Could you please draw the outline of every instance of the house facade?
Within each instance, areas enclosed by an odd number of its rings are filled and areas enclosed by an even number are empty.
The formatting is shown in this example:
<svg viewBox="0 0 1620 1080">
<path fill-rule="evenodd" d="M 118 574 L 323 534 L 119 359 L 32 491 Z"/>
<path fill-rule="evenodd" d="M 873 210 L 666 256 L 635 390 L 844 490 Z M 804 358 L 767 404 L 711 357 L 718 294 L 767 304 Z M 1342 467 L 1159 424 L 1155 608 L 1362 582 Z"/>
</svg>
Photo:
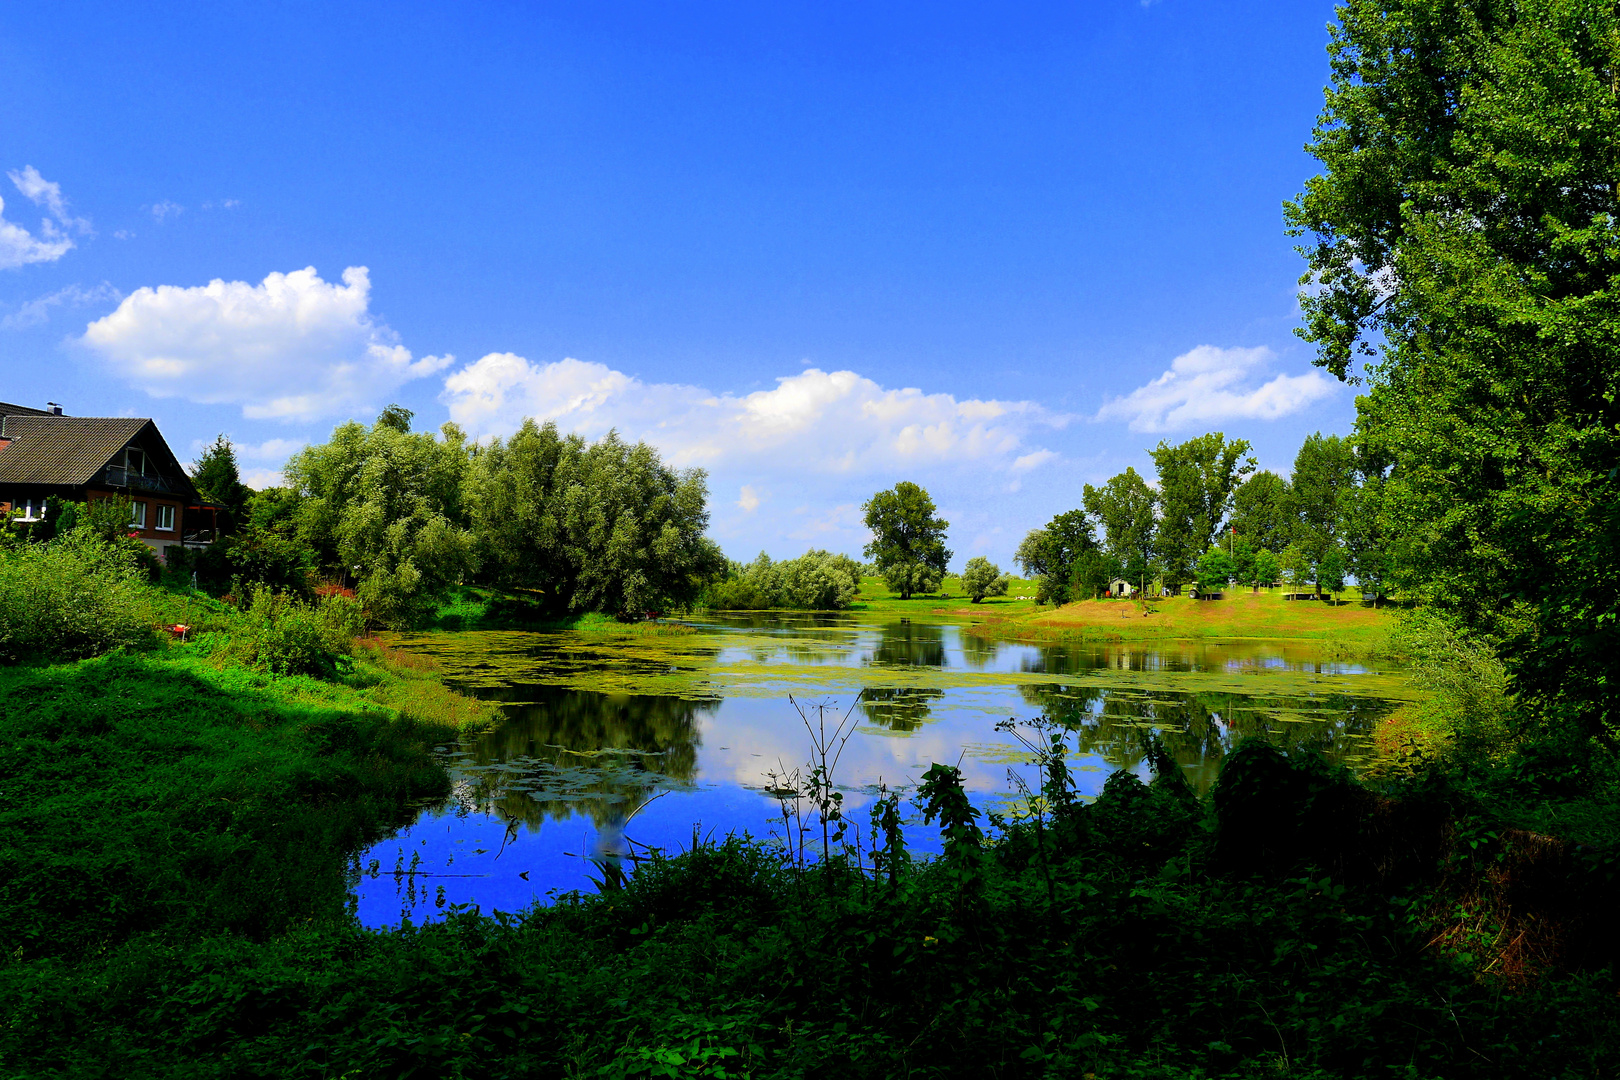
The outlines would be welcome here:
<svg viewBox="0 0 1620 1080">
<path fill-rule="evenodd" d="M 201 500 L 189 477 L 150 418 L 64 416 L 57 405 L 43 411 L 0 402 L 0 510 L 25 521 L 40 520 L 50 497 L 82 502 L 119 496 L 131 501 L 130 531 L 166 560 L 168 548 L 178 545 L 197 548 L 212 542 L 218 529 L 216 509 Z"/>
</svg>

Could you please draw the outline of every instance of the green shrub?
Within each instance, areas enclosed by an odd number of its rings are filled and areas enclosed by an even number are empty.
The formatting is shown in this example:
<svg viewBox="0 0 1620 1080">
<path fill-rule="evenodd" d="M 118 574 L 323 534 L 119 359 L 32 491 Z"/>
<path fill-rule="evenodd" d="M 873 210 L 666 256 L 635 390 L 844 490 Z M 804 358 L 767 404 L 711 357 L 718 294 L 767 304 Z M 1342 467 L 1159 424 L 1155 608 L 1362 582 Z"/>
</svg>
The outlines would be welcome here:
<svg viewBox="0 0 1620 1080">
<path fill-rule="evenodd" d="M 332 676 L 339 657 L 350 653 L 352 640 L 364 629 L 365 618 L 358 601 L 340 596 L 325 597 L 317 604 L 308 604 L 291 595 L 264 588 L 256 591 L 232 630 L 234 651 L 244 660 L 278 675 Z"/>
<path fill-rule="evenodd" d="M 122 647 L 151 646 L 157 639 L 142 586 L 145 575 L 128 543 L 106 542 L 81 529 L 47 544 L 23 545 L 0 551 L 0 661 L 15 663 L 23 659 L 68 660 L 97 656 Z"/>
</svg>

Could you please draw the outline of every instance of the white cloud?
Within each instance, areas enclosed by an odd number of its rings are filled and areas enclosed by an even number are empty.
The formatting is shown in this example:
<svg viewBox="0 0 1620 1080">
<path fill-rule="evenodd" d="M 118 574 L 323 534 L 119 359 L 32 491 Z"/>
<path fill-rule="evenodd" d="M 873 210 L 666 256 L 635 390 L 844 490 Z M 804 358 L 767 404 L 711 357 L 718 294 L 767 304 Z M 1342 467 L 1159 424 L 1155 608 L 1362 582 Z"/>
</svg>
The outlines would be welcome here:
<svg viewBox="0 0 1620 1080">
<path fill-rule="evenodd" d="M 369 313 L 369 279 L 366 267 L 350 267 L 342 273 L 343 285 L 323 281 L 312 266 L 292 273 L 271 273 L 259 285 L 216 279 L 204 287 L 143 287 L 126 298 L 115 311 L 89 325 L 79 342 L 100 356 L 114 372 L 157 397 L 178 397 L 205 404 L 237 404 L 249 419 L 303 420 L 377 408 L 401 384 L 443 370 L 454 358 L 427 356 L 415 361 L 396 334 Z"/>
<path fill-rule="evenodd" d="M 166 200 L 153 205 L 148 208 L 154 219 L 160 224 L 172 217 L 177 217 L 184 213 L 185 208 L 181 205 Z"/>
<path fill-rule="evenodd" d="M 59 184 L 45 180 L 35 167 L 30 165 L 19 171 L 8 171 L 7 175 L 18 190 L 37 205 L 44 207 L 50 216 L 41 219 L 38 238 L 24 228 L 0 218 L 0 269 L 13 269 L 32 263 L 56 261 L 76 246 L 68 233 L 90 234 L 91 228 L 88 219 L 71 217 Z M 0 215 L 4 209 L 4 200 L 0 198 Z"/>
<path fill-rule="evenodd" d="M 611 428 L 658 446 L 673 463 L 755 473 L 783 472 L 849 475 L 883 473 L 963 463 L 1009 467 L 1020 455 L 1039 463 L 1043 451 L 1025 444 L 1036 428 L 1064 427 L 1068 420 L 1027 401 L 959 400 L 949 394 L 886 388 L 851 371 L 825 372 L 813 367 L 778 379 L 776 388 L 739 396 L 688 385 L 646 383 L 605 366 L 571 359 L 539 365 L 510 353 L 493 353 L 445 378 L 444 398 L 453 419 L 478 437 L 512 431 L 524 416 L 556 421 L 560 427 L 596 438 Z"/>
<path fill-rule="evenodd" d="M 280 469 L 253 469 L 240 472 L 239 477 L 242 483 L 255 490 L 261 490 L 268 487 L 277 487 L 285 485 L 285 479 Z"/>
<path fill-rule="evenodd" d="M 1253 383 L 1275 356 L 1268 347 L 1226 349 L 1203 344 L 1173 359 L 1171 368 L 1155 380 L 1125 396 L 1107 401 L 1093 418 L 1098 421 L 1125 420 L 1133 432 L 1163 432 L 1233 419 L 1274 420 L 1296 412 L 1336 392 L 1338 384 L 1317 370 L 1299 376 L 1279 375 L 1257 386 Z"/>
<path fill-rule="evenodd" d="M 753 485 L 742 485 L 737 505 L 746 513 L 753 513 L 762 502 Z"/>
<path fill-rule="evenodd" d="M 1057 452 L 1045 449 L 1041 449 L 1021 456 L 1015 459 L 1011 467 L 1013 472 L 1023 472 L 1031 470 L 1057 458 Z"/>
<path fill-rule="evenodd" d="M 75 284 L 21 304 L 17 311 L 0 319 L 0 328 L 14 330 L 45 324 L 50 319 L 50 308 L 57 306 L 77 306 L 121 300 L 122 294 L 109 283 L 104 282 L 94 288 L 85 289 Z"/>
<path fill-rule="evenodd" d="M 294 439 L 273 438 L 258 444 L 236 444 L 236 451 L 240 459 L 252 461 L 285 461 L 308 445 L 306 440 Z"/>
</svg>

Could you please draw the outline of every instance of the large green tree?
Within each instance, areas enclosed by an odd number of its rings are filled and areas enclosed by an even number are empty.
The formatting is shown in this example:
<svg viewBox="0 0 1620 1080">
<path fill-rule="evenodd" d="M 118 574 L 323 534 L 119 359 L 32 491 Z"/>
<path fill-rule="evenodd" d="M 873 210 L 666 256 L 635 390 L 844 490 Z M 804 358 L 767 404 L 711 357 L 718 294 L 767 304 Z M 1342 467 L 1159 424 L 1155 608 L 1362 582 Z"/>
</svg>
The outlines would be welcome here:
<svg viewBox="0 0 1620 1080">
<path fill-rule="evenodd" d="M 1288 481 L 1274 472 L 1263 470 L 1248 477 L 1235 491 L 1230 525 L 1240 537 L 1246 537 L 1256 550 L 1280 551 L 1293 540 L 1293 521 L 1291 517 Z"/>
<path fill-rule="evenodd" d="M 1356 477 L 1356 462 L 1350 439 L 1316 433 L 1306 438 L 1296 456 L 1287 503 L 1290 513 L 1294 541 L 1314 567 L 1312 579 L 1321 590 L 1323 561 L 1342 544 L 1345 518 L 1353 503 Z"/>
<path fill-rule="evenodd" d="M 1211 546 L 1231 510 L 1234 492 L 1240 482 L 1256 467 L 1247 441 L 1239 439 L 1228 443 L 1221 432 L 1206 434 L 1174 446 L 1161 442 L 1152 453 L 1158 475 L 1161 512 L 1158 528 L 1157 549 L 1163 564 L 1166 583 L 1175 586 L 1194 578 L 1196 560 Z"/>
<path fill-rule="evenodd" d="M 554 612 L 643 612 L 692 602 L 712 575 L 723 572 L 724 558 L 704 533 L 708 520 L 706 476 L 701 470 L 675 470 L 664 464 L 652 446 L 626 443 L 614 431 L 592 445 L 575 435 L 560 436 L 555 426 L 526 420 L 508 440 L 494 440 L 473 456 L 468 474 L 466 506 L 485 581 L 536 590 Z"/>
<path fill-rule="evenodd" d="M 893 489 L 877 493 L 863 505 L 865 526 L 873 533 L 873 540 L 864 549 L 865 556 L 872 559 L 891 590 L 900 593 L 902 599 L 908 599 L 915 593 L 930 593 L 939 587 L 952 552 L 943 546 L 948 523 L 936 516 L 936 507 L 928 492 L 913 482 L 899 482 Z"/>
<path fill-rule="evenodd" d="M 1105 584 L 1107 567 L 1103 565 L 1088 516 L 1081 510 L 1072 510 L 1056 516 L 1043 528 L 1029 531 L 1014 555 L 1027 577 L 1037 578 L 1037 600 L 1061 605 L 1074 599 L 1077 591 L 1088 594 L 1096 591 L 1099 579 Z"/>
<path fill-rule="evenodd" d="M 408 411 L 387 412 L 371 427 L 352 422 L 337 427 L 328 443 L 307 448 L 290 461 L 283 472 L 297 497 L 297 538 L 314 550 L 325 568 L 351 574 L 358 580 L 358 595 L 372 617 L 385 625 L 406 626 L 421 622 L 452 586 L 474 566 L 471 537 L 466 528 L 461 500 L 468 459 L 464 436 L 452 423 L 443 426 L 440 437 L 402 430 L 398 414 Z"/>
<path fill-rule="evenodd" d="M 1103 528 L 1107 551 L 1121 564 L 1125 576 L 1144 588 L 1153 566 L 1156 520 L 1157 495 L 1144 479 L 1130 466 L 1125 471 L 1111 478 L 1100 488 L 1084 485 L 1082 502 L 1086 510 Z"/>
<path fill-rule="evenodd" d="M 1308 261 L 1304 335 L 1318 347 L 1317 362 L 1346 380 L 1366 379 L 1357 426 L 1369 450 L 1390 462 L 1380 498 L 1395 584 L 1455 611 L 1479 631 L 1511 640 L 1514 683 L 1534 716 L 1614 739 L 1620 730 L 1620 424 L 1620 122 L 1620 8 L 1586 0 L 1353 0 L 1340 6 L 1329 49 L 1333 75 L 1310 149 L 1324 167 L 1285 213 Z"/>
</svg>

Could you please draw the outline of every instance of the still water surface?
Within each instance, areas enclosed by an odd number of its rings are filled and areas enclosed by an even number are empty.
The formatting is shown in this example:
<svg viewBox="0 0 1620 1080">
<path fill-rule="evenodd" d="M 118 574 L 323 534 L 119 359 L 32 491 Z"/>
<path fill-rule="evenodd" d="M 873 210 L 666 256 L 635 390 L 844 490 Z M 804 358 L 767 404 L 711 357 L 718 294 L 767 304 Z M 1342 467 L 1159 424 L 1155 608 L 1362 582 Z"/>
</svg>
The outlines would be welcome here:
<svg viewBox="0 0 1620 1080">
<path fill-rule="evenodd" d="M 862 824 L 876 785 L 908 789 L 933 761 L 959 764 L 974 801 L 988 810 L 1011 803 L 1010 769 L 1039 786 L 1022 752 L 996 722 L 1045 715 L 1071 728 L 1072 767 L 1083 796 L 1093 797 L 1117 768 L 1146 775 L 1146 744 L 1156 734 L 1199 790 L 1211 784 L 1221 759 L 1240 739 L 1257 734 L 1284 746 L 1308 746 L 1352 767 L 1368 757 L 1373 725 L 1411 692 L 1400 675 L 1327 659 L 1310 643 L 1254 642 L 1133 645 L 1026 645 L 984 641 L 951 624 L 772 613 L 691 621 L 692 634 L 636 636 L 547 632 L 471 632 L 401 636 L 398 645 L 436 657 L 453 687 L 502 704 L 506 722 L 485 736 L 443 750 L 455 785 L 450 799 L 422 811 L 415 824 L 361 854 L 357 897 L 361 921 L 373 927 L 432 917 L 450 903 L 516 912 L 556 890 L 591 889 L 595 858 L 654 847 L 678 851 L 698 835 L 785 835 L 769 775 L 804 766 L 811 746 L 800 712 L 826 707 L 829 724 L 848 713 L 853 732 L 835 771 L 847 814 Z M 933 832 L 917 821 L 908 838 L 922 852 L 938 846 Z"/>
</svg>

